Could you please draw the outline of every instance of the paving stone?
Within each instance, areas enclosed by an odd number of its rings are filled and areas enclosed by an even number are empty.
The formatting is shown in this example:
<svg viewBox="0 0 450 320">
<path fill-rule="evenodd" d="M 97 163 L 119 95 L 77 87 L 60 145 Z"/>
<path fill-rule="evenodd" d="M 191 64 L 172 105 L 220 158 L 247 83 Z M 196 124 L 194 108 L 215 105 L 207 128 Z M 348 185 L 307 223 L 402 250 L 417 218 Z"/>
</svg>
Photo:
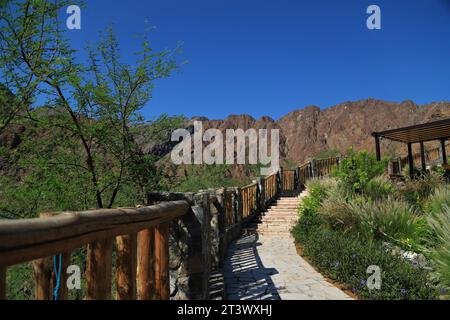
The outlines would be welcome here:
<svg viewBox="0 0 450 320">
<path fill-rule="evenodd" d="M 224 267 L 224 274 L 227 290 L 228 300 L 276 300 L 280 299 L 295 300 L 348 300 L 352 298 L 329 283 L 318 273 L 301 257 L 297 253 L 294 241 L 289 231 L 279 234 L 269 231 L 274 228 L 284 228 L 288 230 L 297 217 L 297 210 L 283 210 L 297 204 L 305 194 L 301 194 L 298 198 L 282 199 L 262 217 L 267 231 L 244 235 L 229 247 Z"/>
</svg>

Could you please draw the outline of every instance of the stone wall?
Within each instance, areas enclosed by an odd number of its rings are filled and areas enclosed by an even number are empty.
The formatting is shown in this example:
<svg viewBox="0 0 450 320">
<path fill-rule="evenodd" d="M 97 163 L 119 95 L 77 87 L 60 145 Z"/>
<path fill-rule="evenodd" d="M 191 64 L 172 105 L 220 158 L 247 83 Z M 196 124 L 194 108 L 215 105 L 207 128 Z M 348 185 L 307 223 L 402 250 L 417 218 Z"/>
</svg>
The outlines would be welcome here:
<svg viewBox="0 0 450 320">
<path fill-rule="evenodd" d="M 237 224 L 231 228 L 225 228 L 223 217 L 223 189 L 217 190 L 213 189 L 196 193 L 149 193 L 149 204 L 167 201 L 186 200 L 191 206 L 190 212 L 178 220 L 171 223 L 169 242 L 170 289 L 171 299 L 176 300 L 198 300 L 209 299 L 209 282 L 211 273 L 221 269 L 227 246 L 232 241 L 240 234 L 240 228 Z M 235 206 L 235 210 L 239 210 L 239 206 Z"/>
</svg>

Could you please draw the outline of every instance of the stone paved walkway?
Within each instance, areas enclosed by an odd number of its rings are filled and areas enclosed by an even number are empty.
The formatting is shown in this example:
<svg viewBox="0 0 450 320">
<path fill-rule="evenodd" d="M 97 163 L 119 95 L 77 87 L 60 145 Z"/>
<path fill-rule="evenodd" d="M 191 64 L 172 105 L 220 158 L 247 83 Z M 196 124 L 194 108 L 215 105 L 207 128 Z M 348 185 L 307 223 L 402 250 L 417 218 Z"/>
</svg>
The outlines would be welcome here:
<svg viewBox="0 0 450 320">
<path fill-rule="evenodd" d="M 346 300 L 351 299 L 347 294 L 332 285 L 324 279 L 322 275 L 315 271 L 303 258 L 299 256 L 296 250 L 293 237 L 289 235 L 280 236 L 267 234 L 259 235 L 257 231 L 243 236 L 230 246 L 224 266 L 224 274 L 228 300 Z"/>
</svg>

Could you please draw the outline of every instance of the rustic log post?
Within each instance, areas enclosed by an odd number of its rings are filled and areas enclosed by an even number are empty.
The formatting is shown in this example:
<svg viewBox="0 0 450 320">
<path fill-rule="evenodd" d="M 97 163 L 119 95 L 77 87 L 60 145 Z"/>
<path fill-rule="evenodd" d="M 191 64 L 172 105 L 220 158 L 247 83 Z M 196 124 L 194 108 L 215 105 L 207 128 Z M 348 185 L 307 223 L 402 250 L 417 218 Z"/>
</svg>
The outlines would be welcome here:
<svg viewBox="0 0 450 320">
<path fill-rule="evenodd" d="M 52 263 L 51 258 L 47 258 L 37 259 L 32 262 L 33 273 L 35 280 L 35 300 L 52 300 Z"/>
<path fill-rule="evenodd" d="M 227 188 L 223 188 L 222 192 L 223 192 L 220 198 L 219 202 L 221 205 L 221 211 L 219 211 L 218 220 L 219 245 L 219 266 L 222 270 L 225 256 L 227 252 L 227 237 L 226 230 L 228 225 L 232 225 L 232 223 L 228 224 L 228 215 L 227 211 L 228 203 L 229 192 Z"/>
<path fill-rule="evenodd" d="M 447 155 L 446 150 L 445 139 L 441 139 L 440 141 L 441 145 L 442 159 L 444 165 L 448 164 Z"/>
<path fill-rule="evenodd" d="M 116 300 L 136 300 L 136 283 L 137 261 L 137 233 L 121 236 L 116 238 L 117 255 L 116 262 L 116 286 L 117 290 L 116 295 Z"/>
<path fill-rule="evenodd" d="M 375 143 L 376 157 L 377 161 L 381 161 L 381 154 L 380 137 L 376 134 L 374 134 Z"/>
<path fill-rule="evenodd" d="M 32 261 L 32 267 L 35 280 L 35 300 L 53 300 L 53 292 L 56 281 L 56 277 L 55 270 L 53 270 L 53 257 L 46 257 Z M 66 271 L 71 261 L 71 252 L 62 253 L 61 261 L 62 263 L 61 267 L 60 284 L 58 295 L 58 300 L 68 300 L 68 295 L 67 280 L 68 276 Z M 39 218 L 50 218 L 58 215 L 60 213 L 41 213 Z M 55 254 L 56 257 L 59 254 Z"/>
<path fill-rule="evenodd" d="M 155 239 L 154 243 L 155 249 L 155 282 L 156 300 L 170 300 L 170 289 L 169 266 L 169 223 L 163 223 L 155 228 Z"/>
<path fill-rule="evenodd" d="M 244 207 L 243 200 L 243 193 L 242 188 L 236 188 L 235 199 L 235 207 L 236 223 L 241 224 L 243 219 L 243 205 Z"/>
<path fill-rule="evenodd" d="M 112 263 L 112 257 L 113 239 L 104 239 L 104 240 L 91 243 L 88 246 L 87 254 L 86 261 L 87 259 L 86 276 L 86 300 L 111 300 Z"/>
<path fill-rule="evenodd" d="M 409 170 L 410 178 L 412 179 L 414 176 L 414 160 L 412 150 L 412 143 L 409 143 L 407 144 L 408 148 L 408 158 Z"/>
<path fill-rule="evenodd" d="M 4 267 L 0 266 L 0 300 L 6 300 L 6 267 Z"/>
<path fill-rule="evenodd" d="M 265 178 L 263 177 L 259 177 L 257 178 L 258 188 L 258 209 L 261 213 L 265 208 L 266 198 L 265 196 L 266 194 L 265 187 Z"/>
<path fill-rule="evenodd" d="M 138 233 L 138 256 L 137 279 L 138 299 L 143 300 L 151 300 L 155 298 L 155 285 L 154 262 L 154 228 L 149 228 L 151 229 L 146 229 Z"/>
<path fill-rule="evenodd" d="M 423 174 L 426 170 L 426 162 L 425 151 L 424 142 L 420 142 L 420 146 L 421 162 Z"/>
</svg>

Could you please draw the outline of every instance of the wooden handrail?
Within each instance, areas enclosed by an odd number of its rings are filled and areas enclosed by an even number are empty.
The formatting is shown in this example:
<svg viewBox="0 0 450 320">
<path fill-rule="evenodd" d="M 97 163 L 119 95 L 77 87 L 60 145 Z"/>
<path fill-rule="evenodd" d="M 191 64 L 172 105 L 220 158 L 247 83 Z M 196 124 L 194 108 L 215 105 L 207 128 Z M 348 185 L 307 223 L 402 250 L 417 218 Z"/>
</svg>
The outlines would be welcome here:
<svg viewBox="0 0 450 320">
<path fill-rule="evenodd" d="M 241 189 L 248 189 L 258 186 L 258 185 L 257 183 L 254 183 L 241 187 Z"/>
<path fill-rule="evenodd" d="M 64 212 L 33 219 L 0 221 L 0 299 L 5 298 L 5 270 L 10 266 L 33 260 L 37 288 L 36 299 L 51 299 L 54 280 L 49 262 L 52 256 L 62 254 L 64 269 L 70 261 L 71 252 L 75 249 L 87 246 L 86 261 L 86 299 L 110 299 L 112 278 L 112 248 L 115 240 L 117 250 L 115 267 L 117 299 L 170 299 L 169 266 L 169 222 L 189 212 L 192 201 L 177 195 L 149 194 L 149 204 L 153 201 L 163 201 L 157 205 L 139 208 L 104 209 L 77 212 Z M 219 195 L 210 194 L 208 203 L 213 203 L 223 217 L 219 219 L 223 230 L 247 221 L 266 208 L 280 193 L 297 191 L 306 180 L 328 174 L 339 162 L 338 157 L 309 161 L 293 170 L 282 170 L 241 188 L 226 189 Z M 61 291 L 61 299 L 67 299 L 67 292 Z"/>
<path fill-rule="evenodd" d="M 133 233 L 170 221 L 185 214 L 189 208 L 189 204 L 185 201 L 174 201 L 154 206 L 134 209 L 104 209 L 80 212 L 74 212 L 62 213 L 57 216 L 45 219 L 32 219 L 0 221 L 0 268 L 25 262 L 63 252 L 67 252 L 95 241 Z"/>
</svg>

